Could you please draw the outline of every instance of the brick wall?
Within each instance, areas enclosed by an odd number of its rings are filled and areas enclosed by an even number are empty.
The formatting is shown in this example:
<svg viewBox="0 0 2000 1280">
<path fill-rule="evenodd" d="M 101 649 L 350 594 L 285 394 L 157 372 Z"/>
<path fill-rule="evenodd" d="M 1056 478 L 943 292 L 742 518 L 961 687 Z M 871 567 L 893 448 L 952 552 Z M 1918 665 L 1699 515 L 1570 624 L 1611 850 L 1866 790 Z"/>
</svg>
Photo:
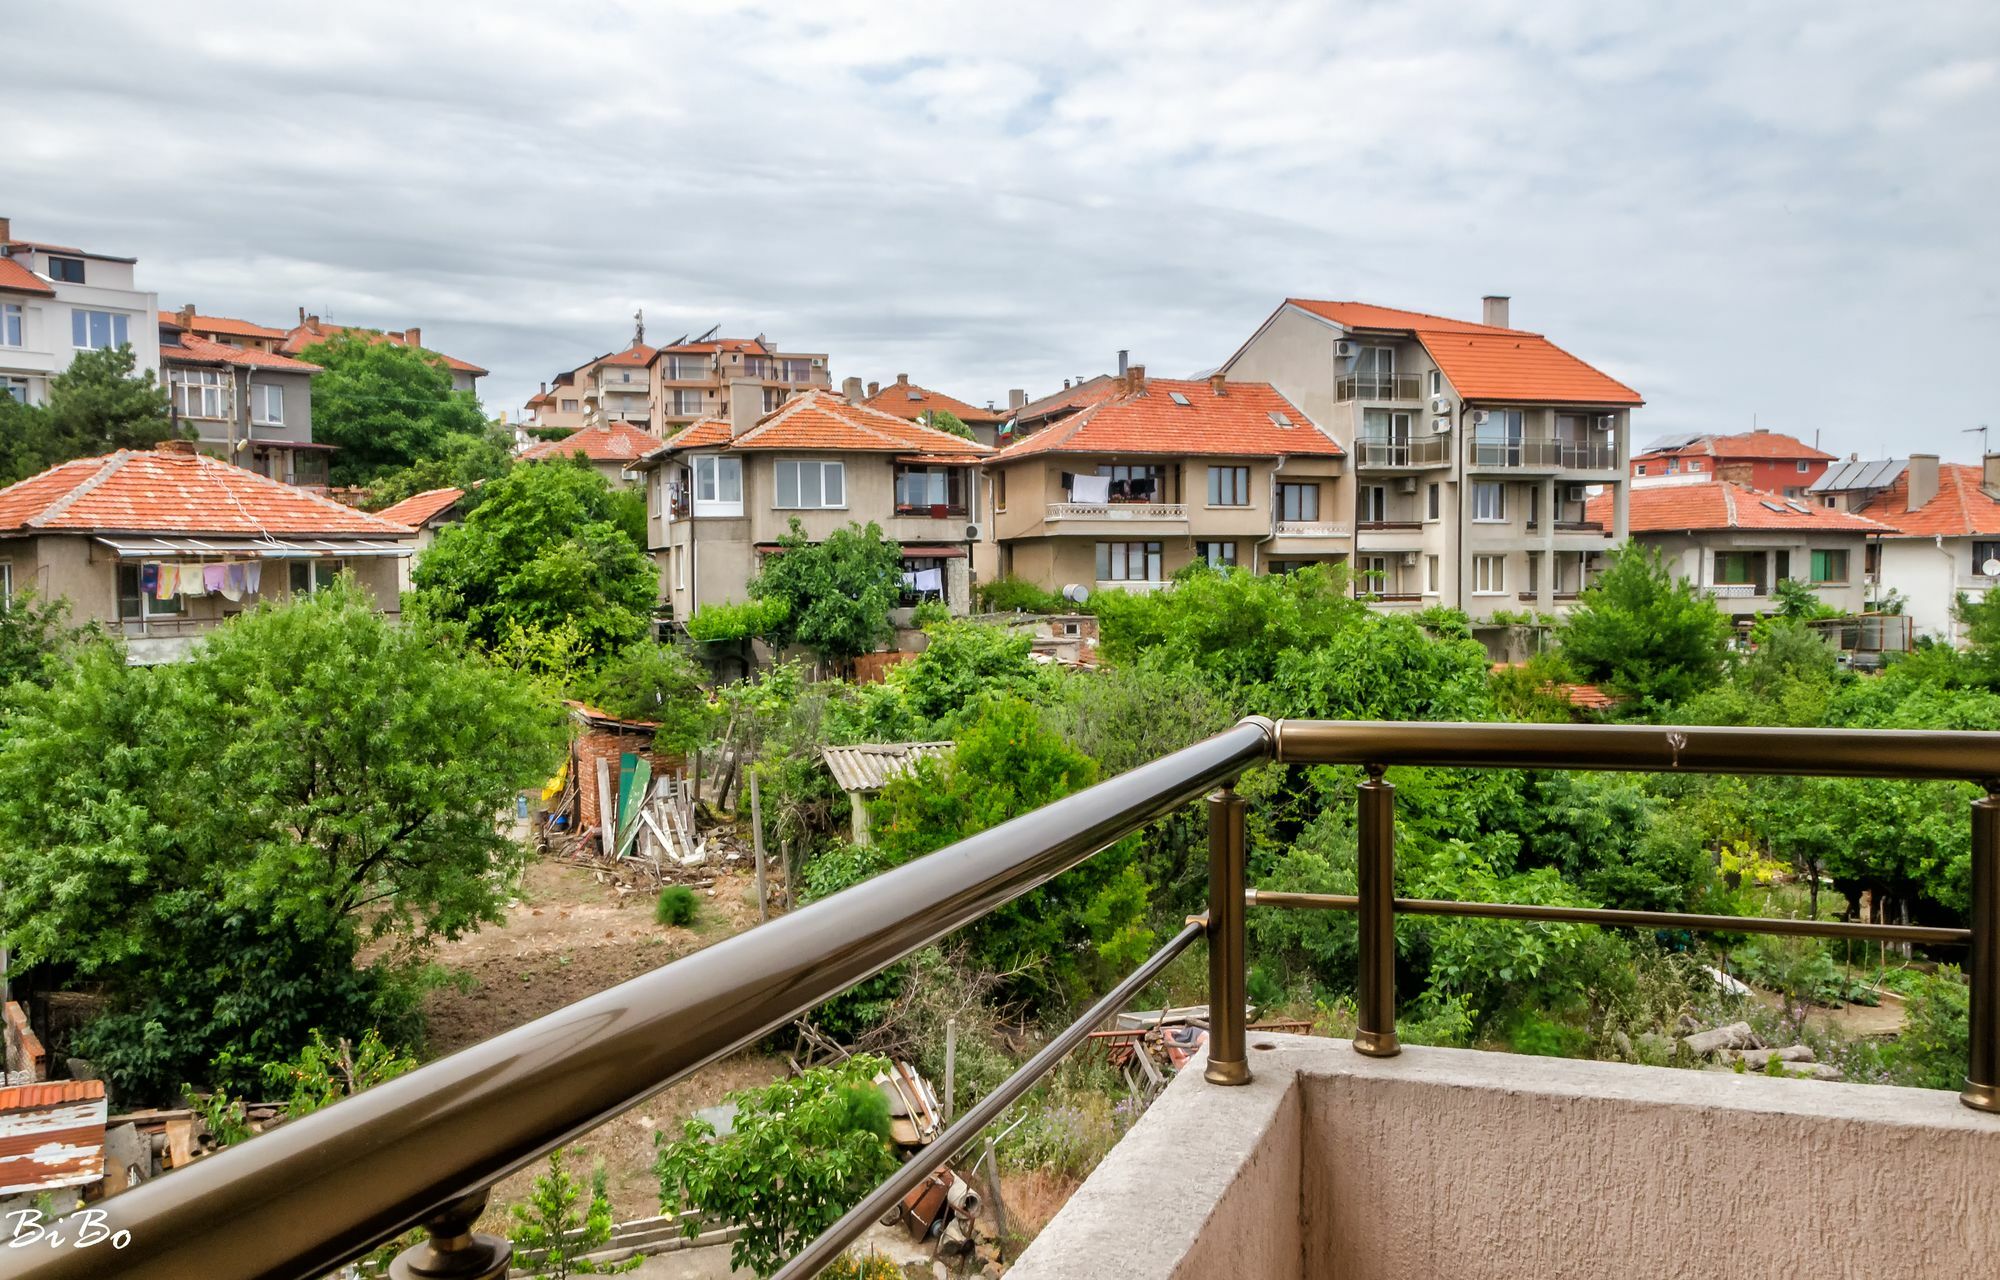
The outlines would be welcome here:
<svg viewBox="0 0 2000 1280">
<path fill-rule="evenodd" d="M 600 810 L 597 777 L 597 761 L 606 759 L 615 803 L 621 755 L 630 752 L 651 760 L 654 777 L 669 775 L 686 767 L 682 756 L 653 751 L 651 736 L 642 732 L 586 728 L 572 741 L 571 769 L 578 786 L 579 808 L 578 831 L 600 824 Z"/>
</svg>

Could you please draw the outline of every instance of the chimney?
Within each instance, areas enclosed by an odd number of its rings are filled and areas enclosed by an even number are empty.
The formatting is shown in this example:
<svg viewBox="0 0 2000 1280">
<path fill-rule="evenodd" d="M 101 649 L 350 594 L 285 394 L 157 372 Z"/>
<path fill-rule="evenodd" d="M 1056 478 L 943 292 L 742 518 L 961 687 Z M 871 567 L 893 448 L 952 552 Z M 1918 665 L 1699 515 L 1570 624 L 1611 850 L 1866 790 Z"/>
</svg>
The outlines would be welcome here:
<svg viewBox="0 0 2000 1280">
<path fill-rule="evenodd" d="M 1939 456 L 1935 454 L 1911 454 L 1908 459 L 1906 472 L 1907 480 L 1907 494 L 1906 511 L 1914 514 L 1937 496 L 1939 477 Z"/>
<path fill-rule="evenodd" d="M 304 325 L 306 318 L 306 312 L 302 305 L 298 309 L 298 324 Z"/>
<path fill-rule="evenodd" d="M 540 385 L 540 393 L 543 395 L 547 395 L 548 385 L 544 380 Z"/>
<path fill-rule="evenodd" d="M 191 328 L 196 311 L 193 304 L 184 304 L 177 314 L 176 319 L 178 326 L 184 330 Z"/>
<path fill-rule="evenodd" d="M 1066 390 L 1070 389 L 1071 383 L 1069 379 L 1065 378 L 1062 385 L 1062 389 L 1066 391 Z"/>
<path fill-rule="evenodd" d="M 1121 379 L 1126 375 L 1129 361 L 1129 349 L 1120 349 L 1117 353 L 1117 374 Z"/>
<path fill-rule="evenodd" d="M 162 453 L 192 456 L 197 453 L 196 441 L 178 438 L 169 438 L 156 442 L 155 451 Z"/>
<path fill-rule="evenodd" d="M 907 387 L 909 383 L 909 375 L 906 373 L 898 373 L 896 376 L 896 385 L 899 387 Z"/>
<path fill-rule="evenodd" d="M 1989 452 L 1983 455 L 1982 486 L 1990 496 L 2000 495 L 2000 454 Z"/>
<path fill-rule="evenodd" d="M 753 428 L 762 416 L 762 386 L 757 380 L 748 378 L 734 378 L 729 383 L 729 417 L 731 438 L 735 439 Z"/>
<path fill-rule="evenodd" d="M 858 404 L 864 399 L 862 379 L 856 377 L 849 377 L 843 380 L 842 388 L 845 399 L 850 403 Z"/>
<path fill-rule="evenodd" d="M 0 244 L 5 244 L 11 240 L 11 219 L 7 217 L 0 217 Z"/>
<path fill-rule="evenodd" d="M 1485 295 L 1482 300 L 1482 321 L 1485 325 L 1503 328 L 1510 328 L 1509 315 L 1510 298 L 1506 295 Z"/>
<path fill-rule="evenodd" d="M 1217 396 L 1223 396 L 1225 392 L 1225 386 L 1226 378 L 1224 373 L 1218 371 L 1210 376 L 1210 381 L 1213 393 Z"/>
<path fill-rule="evenodd" d="M 1024 407 L 1027 402 L 1027 395 L 1024 389 L 1010 389 L 1008 393 L 1008 401 L 1010 410 L 1017 410 Z"/>
<path fill-rule="evenodd" d="M 1132 392 L 1143 392 L 1146 387 L 1146 372 L 1144 364 L 1129 364 L 1127 371 L 1127 389 Z"/>
<path fill-rule="evenodd" d="M 422 347 L 422 336 L 420 328 L 416 326 L 409 326 L 404 332 L 403 337 L 407 345 L 414 347 Z"/>
<path fill-rule="evenodd" d="M 867 397 L 871 399 L 877 396 L 880 391 L 880 383 L 875 381 L 870 381 L 867 385 Z"/>
<path fill-rule="evenodd" d="M 315 333 L 319 333 L 320 319 L 317 315 L 308 314 L 304 318 L 302 322 L 309 330 Z"/>
</svg>

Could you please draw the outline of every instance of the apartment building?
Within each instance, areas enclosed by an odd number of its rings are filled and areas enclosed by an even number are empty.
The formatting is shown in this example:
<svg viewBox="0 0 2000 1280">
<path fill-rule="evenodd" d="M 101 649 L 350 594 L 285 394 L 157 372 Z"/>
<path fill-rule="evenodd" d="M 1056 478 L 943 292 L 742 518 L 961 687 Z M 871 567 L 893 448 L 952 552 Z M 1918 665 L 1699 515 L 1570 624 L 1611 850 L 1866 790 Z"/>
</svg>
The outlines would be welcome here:
<svg viewBox="0 0 2000 1280">
<path fill-rule="evenodd" d="M 1676 575 L 1715 596 L 1718 606 L 1744 623 L 1777 607 L 1773 592 L 1780 581 L 1793 580 L 1806 584 L 1825 603 L 1845 613 L 1861 613 L 1869 604 L 1867 566 L 1882 538 L 1898 536 L 1899 530 L 1883 522 L 1711 476 L 1696 482 L 1635 484 L 1628 501 L 1630 538 L 1659 550 Z M 1601 523 L 1611 520 L 1612 495 L 1604 492 L 1591 500 L 1588 517 Z"/>
<path fill-rule="evenodd" d="M 1760 428 L 1744 434 L 1676 434 L 1654 440 L 1634 454 L 1630 466 L 1634 485 L 1701 483 L 1718 478 L 1768 494 L 1791 499 L 1804 499 L 1807 490 L 1825 471 L 1835 456 L 1783 433 Z"/>
<path fill-rule="evenodd" d="M 47 403 L 49 378 L 66 370 L 77 352 L 130 344 L 138 373 L 160 371 L 156 295 L 137 289 L 134 259 L 13 237 L 11 220 L 0 216 L 0 392 L 28 404 Z"/>
<path fill-rule="evenodd" d="M 1004 448 L 986 463 L 999 573 L 1024 578 L 1054 591 L 1074 585 L 1103 589 L 1152 590 L 1195 559 L 1257 572 L 1281 572 L 1309 563 L 1340 563 L 1353 551 L 1353 530 L 1337 512 L 1347 459 L 1341 444 L 1269 384 L 1231 381 L 1220 375 L 1200 381 L 1149 379 L 1143 365 L 1132 365 L 1116 394 L 1087 405 Z"/>
<path fill-rule="evenodd" d="M 1855 459 L 1833 465 L 1808 490 L 1808 499 L 1826 508 L 1860 515 L 1893 527 L 1872 544 L 1864 571 L 1877 599 L 1893 593 L 1901 597 L 1916 636 L 1963 644 L 1967 638 L 1955 612 L 1958 599 L 1981 600 L 2000 583 L 2000 453 L 1985 453 L 1980 465 L 1942 463 L 1936 454 L 1912 454 L 1908 458 L 1872 461 Z"/>
<path fill-rule="evenodd" d="M 614 420 L 582 428 L 559 439 L 542 441 L 528 447 L 518 455 L 525 461 L 580 456 L 614 488 L 632 488 L 640 478 L 633 469 L 638 461 L 662 447 L 666 442 L 627 421 Z"/>
<path fill-rule="evenodd" d="M 312 441 L 312 380 L 321 367 L 275 352 L 285 334 L 231 318 L 201 316 L 185 305 L 181 311 L 158 313 L 158 334 L 162 380 L 170 396 L 171 411 L 177 425 L 194 428 L 202 451 L 280 482 L 318 488 L 327 485 L 330 447 Z"/>
<path fill-rule="evenodd" d="M 1286 299 L 1222 367 L 1228 378 L 1268 382 L 1335 438 L 1349 445 L 1353 467 L 1332 490 L 1328 519 L 1353 523 L 1356 591 L 1378 595 L 1388 605 L 1444 604 L 1463 609 L 1476 620 L 1526 605 L 1550 613 L 1589 580 L 1626 534 L 1630 413 L 1644 402 L 1637 392 L 1565 351 L 1539 334 L 1510 327 L 1508 298 L 1488 296 L 1478 323 L 1355 302 Z M 1590 519 L 1584 508 L 1599 488 L 1610 495 L 1609 521 Z"/>
<path fill-rule="evenodd" d="M 860 379 L 847 379 L 843 393 L 851 400 L 858 399 L 869 408 L 898 417 L 931 425 L 933 415 L 940 412 L 950 414 L 965 423 L 979 442 L 990 446 L 995 444 L 1001 427 L 1011 415 L 992 406 L 980 408 L 940 392 L 910 382 L 908 373 L 899 373 L 891 384 L 869 383 L 864 395 L 857 396 Z"/>
<path fill-rule="evenodd" d="M 413 325 L 401 330 L 385 330 L 327 323 L 299 308 L 299 323 L 286 332 L 276 349 L 281 355 L 296 356 L 311 345 L 345 336 L 353 337 L 372 343 L 418 348 L 429 352 L 452 376 L 452 390 L 477 393 L 477 380 L 490 372 L 484 368 L 426 346 L 421 328 Z"/>
<path fill-rule="evenodd" d="M 659 348 L 649 360 L 650 386 L 654 414 L 649 425 L 654 434 L 666 436 L 703 417 L 736 420 L 741 413 L 760 415 L 775 412 L 792 394 L 832 388 L 826 353 L 781 352 L 763 333 L 751 339 L 716 338 L 709 334 L 693 341 L 681 340 Z M 750 403 L 738 405 L 737 398 L 746 396 Z"/>
<path fill-rule="evenodd" d="M 685 428 L 634 468 L 647 473 L 648 544 L 661 566 L 663 599 L 681 624 L 703 605 L 747 600 L 747 584 L 797 518 L 809 539 L 820 540 L 853 522 L 873 522 L 903 547 L 904 608 L 935 599 L 963 615 L 971 606 L 970 548 L 983 537 L 975 469 L 993 452 L 982 444 L 856 404 L 820 388 L 806 388 L 768 413 L 760 413 L 763 385 L 747 377 L 729 389 L 733 418 L 705 418 Z"/>
</svg>

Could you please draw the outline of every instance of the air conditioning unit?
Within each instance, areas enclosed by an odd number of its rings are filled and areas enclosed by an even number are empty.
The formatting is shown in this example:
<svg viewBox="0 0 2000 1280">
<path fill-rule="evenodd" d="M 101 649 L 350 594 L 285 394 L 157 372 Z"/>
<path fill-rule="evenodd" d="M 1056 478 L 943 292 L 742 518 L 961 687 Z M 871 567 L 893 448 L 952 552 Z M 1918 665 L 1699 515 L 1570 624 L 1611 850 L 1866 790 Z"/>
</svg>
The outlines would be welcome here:
<svg viewBox="0 0 2000 1280">
<path fill-rule="evenodd" d="M 1417 565 L 1419 557 L 1419 553 L 1412 551 L 1407 551 L 1402 554 L 1401 560 L 1401 564 L 1406 567 L 1413 567 Z"/>
<path fill-rule="evenodd" d="M 813 358 L 810 365 L 814 368 L 821 368 L 825 367 L 826 361 L 822 358 Z"/>
<path fill-rule="evenodd" d="M 1478 426 L 1484 425 L 1489 421 L 1490 415 L 1488 411 L 1481 409 L 1472 410 L 1470 417 L 1473 425 Z"/>
<path fill-rule="evenodd" d="M 1405 476 L 1398 479 L 1398 492 L 1405 494 L 1413 494 L 1417 492 L 1418 482 L 1416 476 Z"/>
<path fill-rule="evenodd" d="M 1359 347 L 1357 343 L 1347 340 L 1338 340 L 1335 345 L 1335 355 L 1340 358 L 1351 358 L 1358 354 Z"/>
<path fill-rule="evenodd" d="M 1565 500 L 1572 502 L 1586 502 L 1589 497 L 1588 486 L 1583 484 L 1570 484 L 1565 487 Z"/>
<path fill-rule="evenodd" d="M 1615 429 L 1617 422 L 1616 415 L 1598 415 L 1593 426 L 1600 431 L 1609 431 Z"/>
<path fill-rule="evenodd" d="M 976 523 L 966 525 L 965 537 L 969 541 L 981 541 L 984 531 L 982 526 Z"/>
<path fill-rule="evenodd" d="M 1442 435 L 1450 432 L 1452 425 L 1450 417 L 1439 417 L 1432 420 L 1431 428 L 1434 434 Z"/>
<path fill-rule="evenodd" d="M 1434 415 L 1448 415 L 1452 409 L 1452 402 L 1449 397 L 1440 395 L 1432 398 L 1431 403 L 1431 410 Z"/>
</svg>

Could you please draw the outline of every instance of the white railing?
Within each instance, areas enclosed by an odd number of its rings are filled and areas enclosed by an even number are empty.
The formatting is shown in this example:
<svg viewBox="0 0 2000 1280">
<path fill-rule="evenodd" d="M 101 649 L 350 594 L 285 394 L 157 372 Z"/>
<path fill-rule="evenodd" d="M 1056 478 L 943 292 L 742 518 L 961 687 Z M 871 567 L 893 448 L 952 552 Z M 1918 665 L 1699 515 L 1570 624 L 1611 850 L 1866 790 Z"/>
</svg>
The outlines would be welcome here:
<svg viewBox="0 0 2000 1280">
<path fill-rule="evenodd" d="M 1096 580 L 1095 591 L 1119 590 L 1135 593 L 1152 592 L 1162 590 L 1171 585 L 1170 580 Z"/>
<path fill-rule="evenodd" d="M 1184 521 L 1188 518 L 1186 505 L 1175 503 L 1122 502 L 1099 504 L 1064 502 L 1050 504 L 1046 519 L 1052 521 L 1065 519 L 1103 521 Z"/>
<path fill-rule="evenodd" d="M 1719 598 L 1750 598 L 1763 594 L 1762 588 L 1756 584 L 1714 584 L 1711 589 L 1712 594 Z"/>
<path fill-rule="evenodd" d="M 1341 538 L 1347 537 L 1349 532 L 1346 526 L 1334 523 L 1311 521 L 1281 521 L 1276 522 L 1275 530 L 1276 536 L 1289 537 L 1308 537 Z"/>
</svg>

